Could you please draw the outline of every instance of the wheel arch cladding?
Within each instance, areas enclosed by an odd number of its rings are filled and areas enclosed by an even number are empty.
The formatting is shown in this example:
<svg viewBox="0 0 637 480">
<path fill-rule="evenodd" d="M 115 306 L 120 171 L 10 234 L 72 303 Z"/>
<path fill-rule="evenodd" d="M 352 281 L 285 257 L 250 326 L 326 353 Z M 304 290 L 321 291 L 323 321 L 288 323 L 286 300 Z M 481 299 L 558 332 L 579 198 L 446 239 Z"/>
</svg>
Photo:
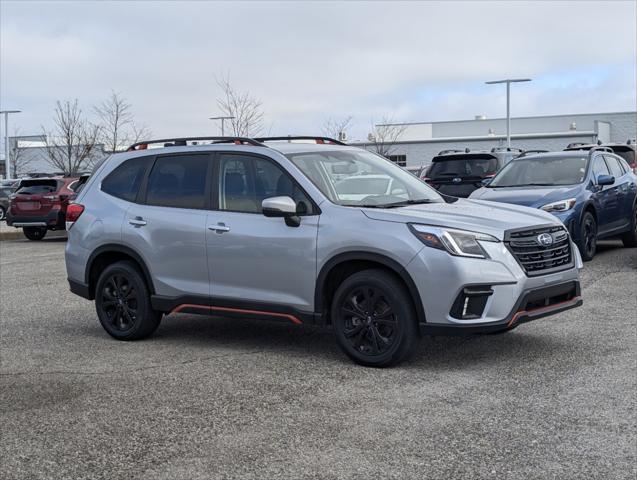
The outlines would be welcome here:
<svg viewBox="0 0 637 480">
<path fill-rule="evenodd" d="M 321 316 L 322 322 L 329 323 L 329 305 L 336 290 L 342 281 L 350 275 L 358 271 L 374 268 L 380 268 L 394 274 L 405 285 L 415 307 L 418 323 L 426 323 L 423 304 L 415 283 L 404 267 L 394 260 L 383 255 L 369 252 L 347 252 L 337 255 L 324 264 L 317 278 L 315 293 L 315 312 Z"/>
<path fill-rule="evenodd" d="M 136 265 L 140 270 L 151 294 L 155 293 L 154 287 L 150 273 L 146 265 L 141 256 L 135 251 L 129 247 L 117 244 L 108 244 L 101 246 L 94 251 L 89 258 L 85 272 L 85 282 L 88 286 L 90 299 L 94 299 L 95 295 L 95 289 L 99 275 L 107 266 L 118 261 L 130 261 Z"/>
</svg>

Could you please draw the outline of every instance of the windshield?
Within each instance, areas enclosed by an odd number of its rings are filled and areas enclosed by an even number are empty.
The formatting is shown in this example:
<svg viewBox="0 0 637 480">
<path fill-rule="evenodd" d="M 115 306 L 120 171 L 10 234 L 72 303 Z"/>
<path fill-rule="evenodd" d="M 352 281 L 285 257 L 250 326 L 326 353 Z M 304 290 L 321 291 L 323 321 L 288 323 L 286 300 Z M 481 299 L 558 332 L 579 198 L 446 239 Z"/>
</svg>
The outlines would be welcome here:
<svg viewBox="0 0 637 480">
<path fill-rule="evenodd" d="M 444 159 L 434 160 L 428 174 L 430 178 L 445 176 L 476 176 L 481 178 L 487 175 L 493 174 L 497 171 L 498 163 L 495 157 L 490 156 L 483 158 L 478 158 Z"/>
<path fill-rule="evenodd" d="M 388 160 L 365 150 L 342 150 L 325 152 L 305 152 L 286 155 L 315 185 L 333 203 L 346 206 L 365 206 L 382 208 L 414 203 L 444 202 L 442 198 L 436 191 L 414 176 Z"/>
<path fill-rule="evenodd" d="M 491 188 L 521 186 L 548 186 L 571 185 L 583 182 L 585 180 L 588 157 L 573 156 L 565 157 L 542 157 L 518 159 L 508 163 L 493 179 L 487 187 Z"/>
</svg>

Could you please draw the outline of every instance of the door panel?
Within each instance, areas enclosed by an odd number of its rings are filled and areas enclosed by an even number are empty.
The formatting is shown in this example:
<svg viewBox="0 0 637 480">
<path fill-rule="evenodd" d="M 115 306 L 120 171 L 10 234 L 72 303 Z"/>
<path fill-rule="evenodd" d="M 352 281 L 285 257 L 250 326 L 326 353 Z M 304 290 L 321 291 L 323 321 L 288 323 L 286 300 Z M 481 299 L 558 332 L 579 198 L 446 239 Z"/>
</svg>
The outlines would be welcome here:
<svg viewBox="0 0 637 480">
<path fill-rule="evenodd" d="M 207 154 L 169 154 L 156 156 L 147 179 L 143 182 L 137 203 L 131 204 L 124 219 L 122 231 L 122 240 L 142 255 L 150 272 L 158 295 L 173 297 L 185 296 L 198 297 L 203 304 L 209 303 L 210 282 L 206 257 L 206 220 L 208 213 L 210 193 L 211 157 Z"/>
<path fill-rule="evenodd" d="M 303 216 L 299 227 L 288 227 L 283 218 L 268 218 L 260 214 L 225 212 L 209 212 L 207 223 L 208 227 L 206 234 L 207 249 L 212 282 L 211 293 L 213 300 L 218 299 L 259 302 L 286 305 L 308 312 L 313 311 L 314 290 L 316 274 L 316 242 L 319 216 Z M 224 224 L 228 231 L 216 231 L 209 229 L 216 227 L 220 223 Z"/>
<path fill-rule="evenodd" d="M 612 218 L 614 205 L 616 204 L 615 192 L 612 190 L 612 186 L 597 186 L 596 182 L 599 175 L 610 175 L 610 172 L 602 156 L 598 155 L 593 160 L 593 175 L 594 183 L 592 187 L 594 192 L 593 197 L 598 208 L 598 233 L 602 234 L 612 229 Z"/>
<path fill-rule="evenodd" d="M 219 209 L 208 214 L 206 233 L 207 251 L 211 281 L 212 302 L 250 302 L 291 307 L 306 312 L 313 311 L 316 270 L 316 244 L 319 219 L 315 205 L 298 185 L 274 160 L 246 154 L 220 154 L 217 159 L 216 177 L 214 181 L 213 204 Z M 261 212 L 261 203 L 266 197 L 289 196 L 296 202 L 298 215 L 301 220 L 299 227 L 288 226 L 283 218 L 267 218 Z"/>
<path fill-rule="evenodd" d="M 122 241 L 141 254 L 151 274 L 157 294 L 171 297 L 200 295 L 205 302 L 209 296 L 209 279 L 206 258 L 206 211 L 163 207 L 133 204 L 128 210 L 122 227 Z"/>
</svg>

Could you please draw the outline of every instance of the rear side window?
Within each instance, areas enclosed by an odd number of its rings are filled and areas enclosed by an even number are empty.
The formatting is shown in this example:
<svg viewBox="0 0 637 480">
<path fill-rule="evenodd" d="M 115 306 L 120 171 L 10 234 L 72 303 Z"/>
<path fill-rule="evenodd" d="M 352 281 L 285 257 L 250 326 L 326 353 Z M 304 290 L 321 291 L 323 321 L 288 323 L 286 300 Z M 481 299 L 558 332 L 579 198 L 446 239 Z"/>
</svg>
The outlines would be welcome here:
<svg viewBox="0 0 637 480">
<path fill-rule="evenodd" d="M 210 163 L 208 155 L 176 155 L 158 157 L 149 176 L 147 189 L 146 204 L 180 208 L 205 209 L 205 190 L 208 167 Z"/>
<path fill-rule="evenodd" d="M 606 163 L 607 163 L 611 173 L 611 175 L 617 178 L 621 177 L 624 173 L 624 172 L 619 163 L 617 159 L 613 157 L 605 155 Z"/>
<path fill-rule="evenodd" d="M 151 157 L 139 157 L 126 161 L 120 165 L 103 180 L 101 188 L 104 192 L 119 198 L 129 201 L 135 201 L 138 192 L 147 167 Z"/>
</svg>

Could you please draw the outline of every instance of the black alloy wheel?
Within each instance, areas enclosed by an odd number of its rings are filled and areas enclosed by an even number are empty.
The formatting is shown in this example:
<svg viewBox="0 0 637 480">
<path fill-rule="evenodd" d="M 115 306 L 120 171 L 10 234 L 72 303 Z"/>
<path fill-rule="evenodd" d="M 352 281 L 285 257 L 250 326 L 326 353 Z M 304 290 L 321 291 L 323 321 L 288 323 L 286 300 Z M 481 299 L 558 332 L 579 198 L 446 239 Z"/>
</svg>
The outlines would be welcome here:
<svg viewBox="0 0 637 480">
<path fill-rule="evenodd" d="M 393 274 L 387 271 L 378 269 L 371 269 L 355 273 L 343 281 L 336 291 L 331 306 L 331 319 L 338 342 L 345 353 L 357 363 L 368 366 L 384 367 L 396 364 L 408 356 L 417 344 L 420 336 L 412 300 L 404 284 Z"/>
<path fill-rule="evenodd" d="M 595 255 L 597 243 L 597 223 L 594 216 L 589 212 L 585 212 L 584 216 L 583 216 L 581 225 L 579 245 L 578 244 L 583 261 L 591 261 Z"/>
<path fill-rule="evenodd" d="M 153 310 L 150 301 L 150 295 L 143 276 L 135 264 L 128 261 L 121 261 L 110 265 L 103 270 L 97 282 L 95 293 L 95 304 L 99 320 L 105 330 L 113 337 L 120 340 L 134 340 L 146 337 L 153 333 L 160 324 L 162 314 Z"/>
<path fill-rule="evenodd" d="M 47 232 L 47 227 L 23 227 L 23 233 L 27 239 L 34 241 L 38 241 L 43 239 Z"/>
</svg>

